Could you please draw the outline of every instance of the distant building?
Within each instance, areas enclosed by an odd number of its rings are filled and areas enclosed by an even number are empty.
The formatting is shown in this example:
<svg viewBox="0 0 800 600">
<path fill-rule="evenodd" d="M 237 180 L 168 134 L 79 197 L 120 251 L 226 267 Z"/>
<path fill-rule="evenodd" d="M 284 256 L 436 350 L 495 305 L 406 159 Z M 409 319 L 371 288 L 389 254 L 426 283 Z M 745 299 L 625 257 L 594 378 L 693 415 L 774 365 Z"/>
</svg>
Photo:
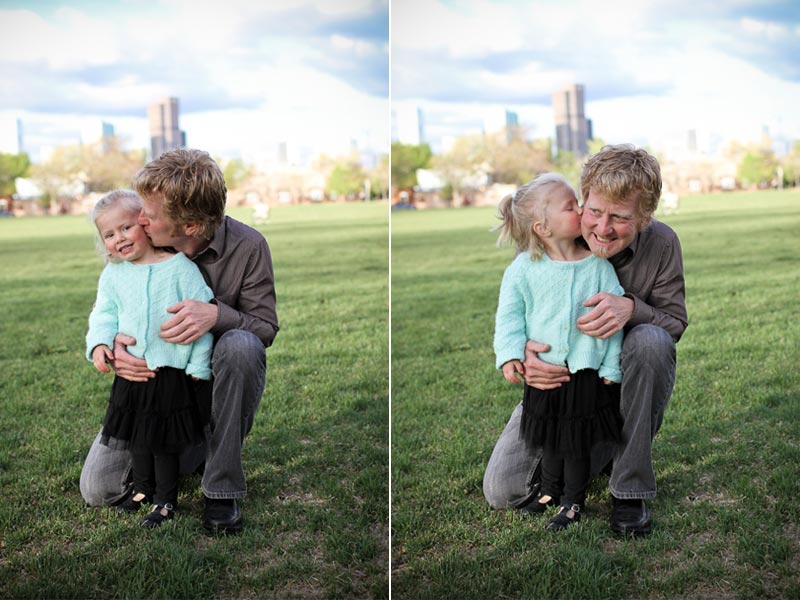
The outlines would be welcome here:
<svg viewBox="0 0 800 600">
<path fill-rule="evenodd" d="M 17 138 L 17 153 L 24 153 L 25 151 L 23 133 L 23 124 L 21 119 L 17 118 L 16 120 Z"/>
<path fill-rule="evenodd" d="M 0 153 L 17 154 L 24 152 L 22 120 L 18 118 L 9 117 L 7 118 L 3 117 L 0 121 Z"/>
<path fill-rule="evenodd" d="M 519 129 L 519 124 L 518 113 L 507 110 L 505 112 L 505 126 L 506 140 L 509 144 L 513 141 L 514 137 L 518 135 Z"/>
<path fill-rule="evenodd" d="M 148 118 L 150 126 L 151 150 L 152 159 L 158 158 L 163 152 L 180 147 L 186 147 L 186 138 L 185 133 L 179 129 L 179 107 L 178 98 L 169 97 L 148 106 Z"/>
<path fill-rule="evenodd" d="M 102 136 L 101 140 L 102 146 L 102 152 L 105 154 L 110 150 L 113 139 L 115 136 L 115 130 L 113 124 L 103 121 L 101 126 L 102 128 Z"/>
<path fill-rule="evenodd" d="M 507 143 L 510 143 L 519 132 L 519 119 L 517 113 L 507 109 L 493 108 L 484 113 L 483 122 L 483 128 L 484 134 L 494 134 L 499 132 L 503 134 Z"/>
<path fill-rule="evenodd" d="M 423 110 L 419 107 L 412 107 L 404 106 L 392 110 L 392 123 L 391 127 L 392 137 L 392 141 L 413 145 L 419 145 L 426 141 L 425 136 Z"/>
<path fill-rule="evenodd" d="M 686 149 L 690 153 L 695 153 L 698 151 L 697 132 L 694 128 L 687 131 Z"/>
<path fill-rule="evenodd" d="M 591 120 L 586 118 L 584 104 L 584 86 L 580 84 L 573 84 L 565 87 L 553 94 L 553 105 L 555 113 L 556 135 L 557 150 L 571 152 L 578 156 L 586 156 L 588 152 L 588 141 L 593 139 Z"/>
</svg>

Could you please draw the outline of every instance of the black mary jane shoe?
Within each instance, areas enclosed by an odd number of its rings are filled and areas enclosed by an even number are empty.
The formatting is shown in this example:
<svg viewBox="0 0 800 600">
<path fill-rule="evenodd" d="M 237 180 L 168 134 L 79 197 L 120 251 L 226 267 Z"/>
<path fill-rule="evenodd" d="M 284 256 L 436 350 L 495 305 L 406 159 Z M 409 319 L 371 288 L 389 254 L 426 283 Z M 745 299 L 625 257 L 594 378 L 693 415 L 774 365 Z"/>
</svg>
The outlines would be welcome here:
<svg viewBox="0 0 800 600">
<path fill-rule="evenodd" d="M 549 521 L 545 528 L 551 531 L 560 531 L 565 529 L 572 524 L 580 521 L 582 508 L 581 505 L 575 504 L 571 505 L 562 505 L 560 511 L 554 516 Z M 570 512 L 573 515 L 570 517 Z"/>
<path fill-rule="evenodd" d="M 115 510 L 119 513 L 123 514 L 132 513 L 139 511 L 143 503 L 149 504 L 151 500 L 147 495 L 142 492 L 133 491 L 123 502 L 115 506 Z"/>
<path fill-rule="evenodd" d="M 140 523 L 141 527 L 150 529 L 160 527 L 164 521 L 172 519 L 174 516 L 174 508 L 172 504 L 168 503 L 164 505 L 154 505 L 151 511 Z"/>
<path fill-rule="evenodd" d="M 550 496 L 550 500 L 541 503 L 540 499 L 544 496 L 548 496 L 548 494 L 540 494 L 533 501 L 519 509 L 521 517 L 524 518 L 540 515 L 546 511 L 548 507 L 558 505 L 558 501 L 552 496 Z"/>
</svg>

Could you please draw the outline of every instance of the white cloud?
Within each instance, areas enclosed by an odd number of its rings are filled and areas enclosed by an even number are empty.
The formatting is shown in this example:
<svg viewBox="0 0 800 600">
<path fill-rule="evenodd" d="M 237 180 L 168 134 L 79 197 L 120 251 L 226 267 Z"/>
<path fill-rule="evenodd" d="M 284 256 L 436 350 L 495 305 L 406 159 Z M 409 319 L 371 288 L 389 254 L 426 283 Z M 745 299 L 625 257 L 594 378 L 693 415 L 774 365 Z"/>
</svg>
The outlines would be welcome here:
<svg viewBox="0 0 800 600">
<path fill-rule="evenodd" d="M 418 0 L 393 4 L 393 91 L 395 98 L 414 103 L 427 113 L 426 130 L 442 137 L 468 132 L 483 107 L 518 107 L 521 122 L 531 118 L 539 137 L 555 135 L 549 95 L 564 83 L 584 83 L 587 95 L 586 115 L 593 120 L 595 134 L 607 141 L 627 141 L 653 145 L 692 129 L 709 131 L 708 139 L 737 137 L 743 141 L 758 139 L 765 125 L 773 135 L 800 139 L 800 69 L 795 65 L 800 43 L 796 18 L 775 22 L 769 7 L 750 0 L 722 3 L 705 0 L 621 0 L 610 3 L 583 0 L 512 2 Z M 447 120 L 440 109 L 445 105 L 463 118 Z M 522 107 L 530 107 L 530 118 Z"/>
<path fill-rule="evenodd" d="M 230 0 L 223 7 L 214 1 L 162 0 L 155 5 L 124 1 L 93 12 L 79 3 L 47 13 L 36 8 L 0 10 L 0 74 L 5 78 L 0 94 L 0 113 L 23 119 L 26 146 L 36 157 L 38 147 L 76 142 L 106 119 L 136 147 L 149 146 L 146 106 L 164 96 L 178 96 L 181 104 L 181 128 L 185 130 L 190 144 L 199 144 L 215 154 L 257 154 L 281 141 L 330 153 L 347 151 L 353 138 L 379 152 L 389 150 L 388 98 L 374 94 L 380 83 L 381 57 L 388 55 L 388 40 L 380 41 L 380 10 L 388 11 L 388 4 L 369 0 L 335 0 L 250 2 Z M 300 33 L 285 24 L 284 17 L 300 27 Z"/>
</svg>

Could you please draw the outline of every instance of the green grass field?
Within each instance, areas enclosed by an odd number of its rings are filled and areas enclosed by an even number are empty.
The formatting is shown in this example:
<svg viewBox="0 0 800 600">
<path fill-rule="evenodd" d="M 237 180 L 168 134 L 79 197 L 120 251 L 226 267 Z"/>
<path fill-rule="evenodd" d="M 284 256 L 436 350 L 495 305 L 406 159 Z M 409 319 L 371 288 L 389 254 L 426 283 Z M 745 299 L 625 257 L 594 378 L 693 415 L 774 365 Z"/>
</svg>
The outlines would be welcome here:
<svg viewBox="0 0 800 600">
<path fill-rule="evenodd" d="M 183 480 L 178 517 L 155 532 L 140 529 L 137 516 L 123 517 L 106 508 L 86 508 L 77 488 L 83 461 L 104 414 L 112 376 L 98 374 L 84 357 L 84 335 L 103 261 L 94 253 L 93 226 L 83 217 L 0 219 L 0 587 L 1 598 L 387 598 L 389 589 L 388 416 L 388 208 L 387 204 L 275 207 L 270 223 L 261 227 L 273 252 L 281 330 L 268 354 L 267 389 L 243 453 L 249 488 L 242 505 L 246 528 L 240 536 L 212 538 L 202 530 L 202 496 L 197 475 Z M 231 214 L 248 222 L 248 213 L 234 210 Z"/>
<path fill-rule="evenodd" d="M 482 474 L 494 444 L 521 395 L 520 388 L 505 382 L 494 366 L 492 337 L 499 282 L 513 251 L 495 248 L 493 208 L 394 213 L 392 223 L 392 593 L 396 599 L 496 598 L 800 598 L 800 519 L 798 515 L 800 447 L 800 325 L 798 321 L 800 192 L 788 191 L 685 197 L 678 213 L 664 218 L 678 233 L 683 246 L 690 325 L 678 346 L 678 382 L 653 450 L 660 492 L 650 504 L 656 528 L 649 538 L 633 540 L 616 537 L 609 529 L 610 502 L 606 476 L 592 482 L 585 520 L 559 535 L 544 531 L 542 521 L 520 519 L 511 511 L 492 511 L 482 497 Z"/>
</svg>

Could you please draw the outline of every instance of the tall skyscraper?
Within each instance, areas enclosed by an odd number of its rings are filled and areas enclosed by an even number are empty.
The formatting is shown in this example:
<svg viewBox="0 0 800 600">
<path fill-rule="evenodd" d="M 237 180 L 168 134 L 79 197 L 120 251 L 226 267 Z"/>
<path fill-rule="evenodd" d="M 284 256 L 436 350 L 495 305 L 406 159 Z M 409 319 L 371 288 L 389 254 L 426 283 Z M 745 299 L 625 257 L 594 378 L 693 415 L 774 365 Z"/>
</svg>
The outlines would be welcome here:
<svg viewBox="0 0 800 600">
<path fill-rule="evenodd" d="M 102 121 L 101 125 L 102 131 L 102 135 L 101 140 L 102 150 L 104 154 L 110 150 L 113 139 L 115 136 L 115 130 L 113 124 L 103 121 Z"/>
<path fill-rule="evenodd" d="M 420 107 L 402 106 L 392 110 L 392 140 L 407 144 L 418 145 L 427 141 L 425 136 L 423 111 Z"/>
<path fill-rule="evenodd" d="M 185 132 L 180 130 L 178 121 L 179 113 L 178 98 L 169 97 L 148 106 L 148 116 L 150 127 L 151 149 L 151 157 L 156 160 L 163 152 L 186 145 Z"/>
<path fill-rule="evenodd" d="M 569 151 L 578 156 L 584 156 L 588 154 L 588 140 L 592 140 L 592 122 L 585 117 L 584 100 L 584 86 L 580 84 L 573 84 L 565 87 L 553 94 L 553 104 L 555 112 L 556 136 L 557 147 L 559 151 Z"/>
<path fill-rule="evenodd" d="M 518 136 L 520 131 L 518 115 L 516 112 L 505 110 L 505 125 L 506 141 L 510 144 L 513 140 L 515 136 Z"/>
</svg>

